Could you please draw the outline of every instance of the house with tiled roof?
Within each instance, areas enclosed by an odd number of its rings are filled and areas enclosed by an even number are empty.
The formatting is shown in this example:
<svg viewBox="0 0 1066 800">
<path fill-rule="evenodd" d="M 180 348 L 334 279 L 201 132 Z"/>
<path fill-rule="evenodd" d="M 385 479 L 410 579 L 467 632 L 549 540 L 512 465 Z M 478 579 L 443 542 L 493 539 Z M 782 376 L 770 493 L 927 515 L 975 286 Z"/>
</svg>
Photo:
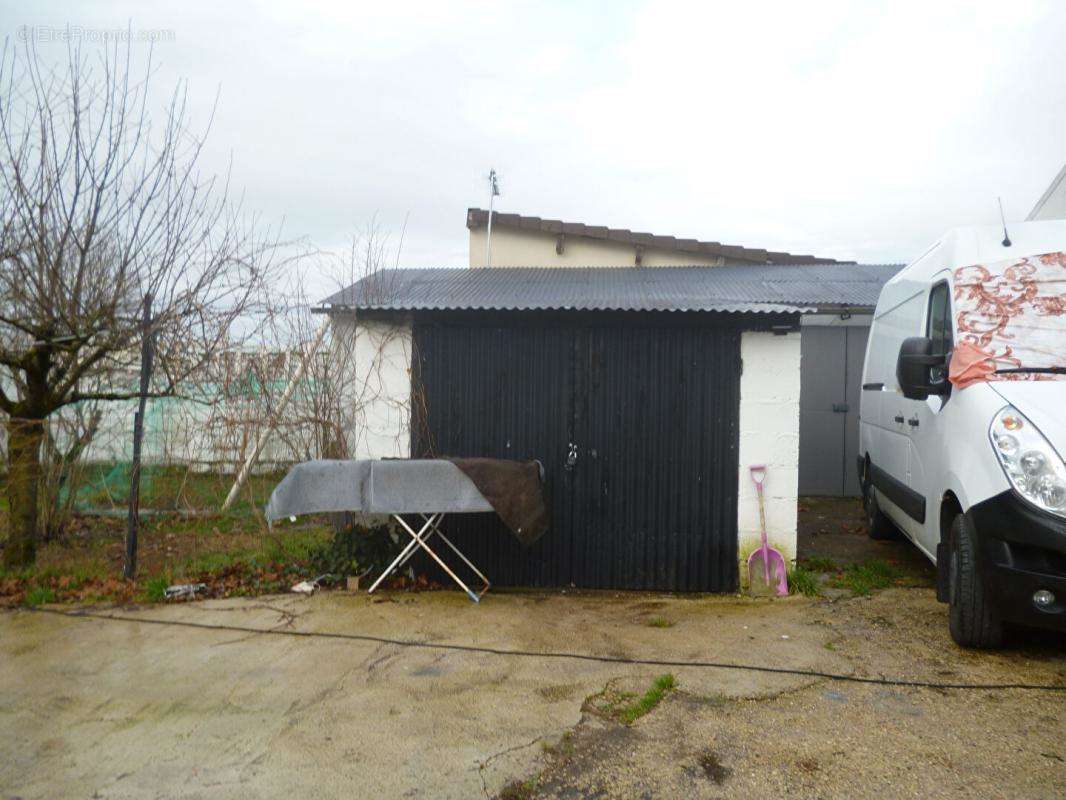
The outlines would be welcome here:
<svg viewBox="0 0 1066 800">
<path fill-rule="evenodd" d="M 747 264 L 816 264 L 835 263 L 834 259 L 755 248 L 663 235 L 509 213 L 493 212 L 491 238 L 489 243 L 489 212 L 479 208 L 470 208 L 467 212 L 471 267 L 495 266 L 504 267 L 540 266 L 647 266 L 717 266 Z"/>
</svg>

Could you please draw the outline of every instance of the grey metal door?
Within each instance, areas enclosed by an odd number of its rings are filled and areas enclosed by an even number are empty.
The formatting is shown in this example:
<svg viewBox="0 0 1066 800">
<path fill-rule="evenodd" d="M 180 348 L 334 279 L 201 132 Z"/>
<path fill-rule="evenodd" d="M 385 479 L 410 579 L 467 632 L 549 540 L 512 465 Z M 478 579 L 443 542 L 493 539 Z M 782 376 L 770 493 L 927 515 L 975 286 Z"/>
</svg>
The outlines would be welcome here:
<svg viewBox="0 0 1066 800">
<path fill-rule="evenodd" d="M 801 349 L 801 402 L 799 476 L 799 492 L 804 495 L 857 496 L 860 490 L 854 466 L 858 443 L 858 418 L 862 368 L 869 328 L 859 326 L 840 326 L 836 327 L 806 326 L 802 330 Z"/>
</svg>

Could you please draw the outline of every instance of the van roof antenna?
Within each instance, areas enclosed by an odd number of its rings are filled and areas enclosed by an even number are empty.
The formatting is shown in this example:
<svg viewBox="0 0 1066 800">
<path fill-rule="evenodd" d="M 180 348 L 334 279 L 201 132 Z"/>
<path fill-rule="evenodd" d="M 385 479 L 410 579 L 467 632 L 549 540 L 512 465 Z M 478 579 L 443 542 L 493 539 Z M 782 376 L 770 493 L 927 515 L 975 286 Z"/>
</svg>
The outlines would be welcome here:
<svg viewBox="0 0 1066 800">
<path fill-rule="evenodd" d="M 1001 197 L 997 197 L 1002 224 L 1004 232 L 1004 238 L 1001 244 L 1005 247 L 1010 247 L 1012 244 L 1007 228 L 1004 215 L 1002 201 Z"/>
</svg>

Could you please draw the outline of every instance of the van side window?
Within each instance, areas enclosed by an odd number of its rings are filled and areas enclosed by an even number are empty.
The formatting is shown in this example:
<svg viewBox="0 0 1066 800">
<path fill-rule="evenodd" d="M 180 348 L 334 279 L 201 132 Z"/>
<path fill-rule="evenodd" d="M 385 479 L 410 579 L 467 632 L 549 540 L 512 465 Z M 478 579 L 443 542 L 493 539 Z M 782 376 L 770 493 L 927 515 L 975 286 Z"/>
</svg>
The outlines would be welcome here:
<svg viewBox="0 0 1066 800">
<path fill-rule="evenodd" d="M 953 347 L 953 341 L 951 311 L 951 297 L 950 288 L 947 282 L 941 282 L 931 288 L 929 298 L 929 309 L 926 335 L 932 340 L 932 354 L 948 356 Z M 934 383 L 939 383 L 947 379 L 947 364 L 942 367 L 934 367 L 931 371 L 931 377 Z"/>
</svg>

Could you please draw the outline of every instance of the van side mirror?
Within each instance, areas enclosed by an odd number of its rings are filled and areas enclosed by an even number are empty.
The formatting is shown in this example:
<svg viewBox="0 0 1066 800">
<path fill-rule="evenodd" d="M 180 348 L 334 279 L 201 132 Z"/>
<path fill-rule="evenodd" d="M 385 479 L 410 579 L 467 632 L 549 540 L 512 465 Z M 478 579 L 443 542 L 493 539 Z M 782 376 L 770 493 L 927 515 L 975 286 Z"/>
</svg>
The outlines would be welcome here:
<svg viewBox="0 0 1066 800">
<path fill-rule="evenodd" d="M 902 342 L 897 362 L 897 380 L 904 396 L 909 399 L 920 400 L 926 399 L 931 395 L 947 395 L 950 390 L 950 384 L 945 380 L 934 382 L 931 376 L 931 367 L 944 367 L 946 355 L 942 354 L 934 355 L 932 351 L 932 340 L 927 337 L 909 337 Z"/>
</svg>

